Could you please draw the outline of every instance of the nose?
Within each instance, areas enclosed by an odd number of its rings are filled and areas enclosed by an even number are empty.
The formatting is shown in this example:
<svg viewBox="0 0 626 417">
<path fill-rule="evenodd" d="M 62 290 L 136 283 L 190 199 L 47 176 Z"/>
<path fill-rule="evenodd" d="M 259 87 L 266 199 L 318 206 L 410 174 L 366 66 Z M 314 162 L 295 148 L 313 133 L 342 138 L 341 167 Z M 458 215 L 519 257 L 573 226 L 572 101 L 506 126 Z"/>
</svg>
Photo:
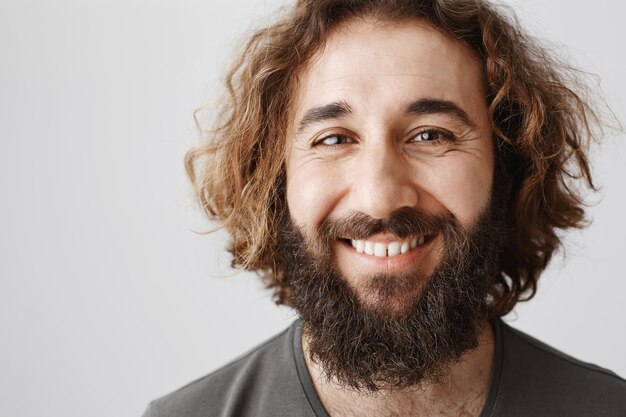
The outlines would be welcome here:
<svg viewBox="0 0 626 417">
<path fill-rule="evenodd" d="M 373 146 L 366 150 L 362 150 L 360 156 L 357 160 L 354 180 L 351 192 L 352 208 L 377 219 L 388 218 L 393 211 L 403 207 L 415 207 L 418 202 L 418 189 L 413 180 L 413 169 L 406 159 L 396 147 L 390 144 L 384 144 L 379 146 Z"/>
</svg>

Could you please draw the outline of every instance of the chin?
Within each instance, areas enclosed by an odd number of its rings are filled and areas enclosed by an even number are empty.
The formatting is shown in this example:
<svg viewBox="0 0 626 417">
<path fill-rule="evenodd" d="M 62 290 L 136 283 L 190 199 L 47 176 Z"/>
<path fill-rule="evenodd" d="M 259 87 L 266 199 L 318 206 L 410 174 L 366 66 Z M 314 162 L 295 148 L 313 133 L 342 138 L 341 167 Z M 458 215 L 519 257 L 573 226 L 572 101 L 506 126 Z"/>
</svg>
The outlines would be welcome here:
<svg viewBox="0 0 626 417">
<path fill-rule="evenodd" d="M 423 288 L 430 277 L 421 278 L 422 273 L 418 272 L 389 275 L 390 274 L 380 274 L 360 279 L 357 287 L 353 289 L 363 308 L 368 311 L 382 317 L 388 316 L 398 318 L 409 314 L 419 302 L 422 294 Z"/>
</svg>

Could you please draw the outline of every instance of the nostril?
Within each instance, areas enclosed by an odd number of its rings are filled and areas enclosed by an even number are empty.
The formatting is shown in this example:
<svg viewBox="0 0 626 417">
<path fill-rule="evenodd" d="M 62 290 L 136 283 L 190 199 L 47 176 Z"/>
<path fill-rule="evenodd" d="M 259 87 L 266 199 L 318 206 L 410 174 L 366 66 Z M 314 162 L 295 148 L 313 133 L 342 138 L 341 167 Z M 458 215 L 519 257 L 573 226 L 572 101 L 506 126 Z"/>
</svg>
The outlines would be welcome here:
<svg viewBox="0 0 626 417">
<path fill-rule="evenodd" d="M 352 203 L 355 209 L 364 213 L 375 219 L 383 219 L 387 218 L 396 210 L 407 207 L 417 207 L 419 200 L 419 192 L 416 186 L 408 181 L 389 179 L 382 181 L 367 181 L 353 186 L 352 193 L 353 191 Z"/>
</svg>

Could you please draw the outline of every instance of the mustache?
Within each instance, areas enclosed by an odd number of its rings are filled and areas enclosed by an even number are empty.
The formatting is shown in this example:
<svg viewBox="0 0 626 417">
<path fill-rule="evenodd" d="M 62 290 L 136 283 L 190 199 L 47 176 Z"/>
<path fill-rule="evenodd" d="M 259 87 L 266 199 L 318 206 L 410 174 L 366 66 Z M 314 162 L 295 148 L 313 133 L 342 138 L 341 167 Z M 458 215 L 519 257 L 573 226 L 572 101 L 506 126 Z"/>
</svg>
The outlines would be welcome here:
<svg viewBox="0 0 626 417">
<path fill-rule="evenodd" d="M 323 220 L 319 228 L 319 237 L 326 242 L 331 242 L 341 238 L 366 239 L 372 235 L 380 233 L 389 233 L 404 239 L 417 235 L 435 234 L 452 230 L 457 230 L 460 226 L 450 211 L 443 214 L 428 214 L 414 207 L 402 207 L 392 212 L 388 218 L 382 219 L 376 219 L 362 212 L 351 212 L 337 218 L 327 218 Z"/>
</svg>

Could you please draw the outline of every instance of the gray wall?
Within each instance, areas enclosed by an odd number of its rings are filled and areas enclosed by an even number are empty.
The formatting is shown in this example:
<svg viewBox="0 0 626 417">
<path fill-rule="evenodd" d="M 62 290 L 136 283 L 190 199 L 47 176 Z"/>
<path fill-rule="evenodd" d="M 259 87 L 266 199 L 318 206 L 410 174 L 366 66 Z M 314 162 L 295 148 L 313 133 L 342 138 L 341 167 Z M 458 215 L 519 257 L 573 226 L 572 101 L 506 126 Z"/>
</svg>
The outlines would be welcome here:
<svg viewBox="0 0 626 417">
<path fill-rule="evenodd" d="M 206 226 L 190 199 L 182 163 L 183 153 L 197 140 L 191 111 L 213 99 L 230 50 L 255 20 L 270 15 L 276 1 L 231 0 L 227 2 L 194 1 L 100 0 L 2 0 L 0 7 L 0 387 L 0 416 L 138 416 L 148 401 L 210 371 L 288 325 L 293 318 L 291 311 L 276 308 L 253 276 L 231 272 L 222 234 L 203 236 L 193 232 Z M 506 320 L 568 353 L 626 375 L 626 335 L 624 331 L 626 280 L 623 272 L 626 147 L 621 136 L 612 137 L 594 157 L 596 174 L 603 189 L 590 211 L 596 222 L 586 232 L 569 234 L 567 258 L 557 258 L 543 278 L 537 299 L 516 309 Z M 509 0 L 530 31 L 553 42 L 579 66 L 600 76 L 603 90 L 618 117 L 625 121 L 626 80 L 624 76 L 626 27 L 623 2 L 568 0 Z"/>
</svg>

